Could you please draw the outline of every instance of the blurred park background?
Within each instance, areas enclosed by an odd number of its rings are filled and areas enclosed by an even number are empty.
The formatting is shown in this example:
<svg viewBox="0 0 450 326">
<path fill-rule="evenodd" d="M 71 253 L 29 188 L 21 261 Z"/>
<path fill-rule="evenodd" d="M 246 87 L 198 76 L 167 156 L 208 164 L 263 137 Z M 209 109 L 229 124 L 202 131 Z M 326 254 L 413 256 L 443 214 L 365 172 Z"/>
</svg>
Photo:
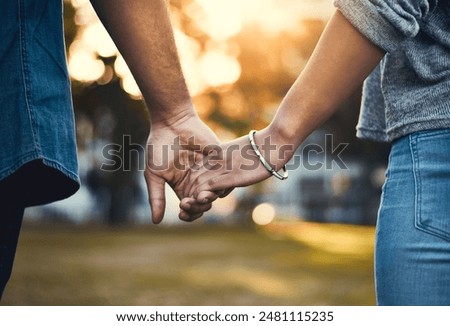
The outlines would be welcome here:
<svg viewBox="0 0 450 326">
<path fill-rule="evenodd" d="M 291 163 L 289 179 L 282 182 L 273 178 L 250 188 L 236 190 L 229 196 L 216 202 L 213 209 L 201 219 L 188 225 L 177 220 L 178 200 L 169 188 L 166 214 L 161 226 L 152 226 L 144 178 L 138 168 L 144 158 L 143 147 L 149 132 L 150 117 L 131 73 L 87 0 L 65 0 L 65 24 L 68 64 L 72 82 L 82 187 L 74 197 L 49 205 L 27 209 L 14 272 L 2 304 L 23 305 L 341 305 L 370 305 L 375 303 L 373 284 L 373 248 L 374 228 L 388 152 L 388 146 L 355 139 L 355 128 L 359 112 L 360 92 L 348 99 L 331 119 L 309 137 L 298 151 L 299 162 Z M 223 142 L 243 135 L 251 129 L 262 129 L 270 122 L 281 100 L 305 65 L 327 21 L 334 9 L 330 0 L 170 0 L 168 4 L 183 70 L 198 113 Z M 125 168 L 113 172 L 101 170 L 104 146 L 111 143 L 122 145 L 121 157 Z M 327 154 L 340 144 L 348 144 L 340 155 L 346 168 L 332 162 Z M 326 151 L 313 155 L 304 149 L 311 144 L 321 146 Z"/>
</svg>

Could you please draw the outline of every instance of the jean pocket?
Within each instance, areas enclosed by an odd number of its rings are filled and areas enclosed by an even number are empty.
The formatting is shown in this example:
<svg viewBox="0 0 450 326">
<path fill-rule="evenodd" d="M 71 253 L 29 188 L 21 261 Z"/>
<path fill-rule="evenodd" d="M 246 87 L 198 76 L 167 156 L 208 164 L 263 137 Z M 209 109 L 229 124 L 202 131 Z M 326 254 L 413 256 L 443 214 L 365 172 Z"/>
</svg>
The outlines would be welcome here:
<svg viewBox="0 0 450 326">
<path fill-rule="evenodd" d="M 442 129 L 444 130 L 429 131 L 416 133 L 411 135 L 411 148 L 413 160 L 413 165 L 415 181 L 415 224 L 416 228 L 423 231 L 441 238 L 450 242 L 450 129 Z"/>
</svg>

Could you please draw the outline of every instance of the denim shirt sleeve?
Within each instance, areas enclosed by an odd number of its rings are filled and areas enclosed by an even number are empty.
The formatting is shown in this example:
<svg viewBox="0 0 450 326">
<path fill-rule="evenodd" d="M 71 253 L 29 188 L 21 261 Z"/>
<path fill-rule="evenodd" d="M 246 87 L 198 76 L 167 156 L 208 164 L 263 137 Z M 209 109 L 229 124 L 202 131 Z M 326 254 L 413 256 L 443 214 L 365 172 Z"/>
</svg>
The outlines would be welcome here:
<svg viewBox="0 0 450 326">
<path fill-rule="evenodd" d="M 334 4 L 343 14 L 355 28 L 356 28 L 372 42 L 383 49 L 388 52 L 394 52 L 403 42 L 406 39 L 415 37 L 419 33 L 421 21 L 427 17 L 427 15 L 433 11 L 437 5 L 437 0 L 334 0 Z"/>
</svg>

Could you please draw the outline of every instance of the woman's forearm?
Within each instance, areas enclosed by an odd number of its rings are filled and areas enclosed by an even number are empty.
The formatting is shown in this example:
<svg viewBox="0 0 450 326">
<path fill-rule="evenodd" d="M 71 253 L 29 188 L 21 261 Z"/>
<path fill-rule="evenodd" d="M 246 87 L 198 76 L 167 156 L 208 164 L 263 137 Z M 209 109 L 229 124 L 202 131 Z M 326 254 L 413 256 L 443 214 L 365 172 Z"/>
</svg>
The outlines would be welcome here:
<svg viewBox="0 0 450 326">
<path fill-rule="evenodd" d="M 327 25 L 308 63 L 283 100 L 271 124 L 267 129 L 267 133 L 272 137 L 277 137 L 279 142 L 285 144 L 292 144 L 296 149 L 306 137 L 332 115 L 343 101 L 352 95 L 381 60 L 385 53 L 354 28 L 340 12 L 336 11 Z"/>
</svg>

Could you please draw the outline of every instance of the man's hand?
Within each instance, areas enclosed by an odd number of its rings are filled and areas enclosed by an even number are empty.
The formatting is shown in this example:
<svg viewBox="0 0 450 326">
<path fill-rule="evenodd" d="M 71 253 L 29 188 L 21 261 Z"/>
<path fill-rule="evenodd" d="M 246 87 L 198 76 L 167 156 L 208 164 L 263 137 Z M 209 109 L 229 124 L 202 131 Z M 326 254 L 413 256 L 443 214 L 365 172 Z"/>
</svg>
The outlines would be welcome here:
<svg viewBox="0 0 450 326">
<path fill-rule="evenodd" d="M 191 169 L 196 169 L 196 164 L 200 164 L 209 151 L 218 145 L 219 141 L 210 128 L 205 125 L 193 111 L 185 115 L 180 115 L 170 120 L 156 122 L 152 126 L 147 145 L 147 160 L 146 169 L 144 174 L 147 183 L 153 223 L 160 223 L 163 218 L 166 204 L 165 195 L 165 183 L 168 183 L 180 199 L 188 197 L 188 192 L 191 187 L 188 183 L 190 179 Z M 205 212 L 211 208 L 211 202 L 219 196 L 215 193 L 207 193 L 209 199 L 207 203 L 203 203 L 192 200 L 180 214 L 180 218 L 186 221 L 192 221 L 200 217 Z"/>
<path fill-rule="evenodd" d="M 163 218 L 165 207 L 165 198 L 164 187 L 166 182 L 174 189 L 179 198 L 184 197 L 183 193 L 190 166 L 203 157 L 202 151 L 205 146 L 219 143 L 211 130 L 202 123 L 196 114 L 185 82 L 179 60 L 165 0 L 114 0 L 91 0 L 96 11 L 127 63 L 141 90 L 152 117 L 152 125 L 148 149 L 148 166 L 145 172 L 152 212 L 153 221 L 158 224 Z M 187 220 L 192 220 L 201 216 L 203 212 L 210 208 L 211 204 L 199 205 L 194 201 L 180 218 Z M 213 193 L 211 199 L 218 198 Z"/>
</svg>

